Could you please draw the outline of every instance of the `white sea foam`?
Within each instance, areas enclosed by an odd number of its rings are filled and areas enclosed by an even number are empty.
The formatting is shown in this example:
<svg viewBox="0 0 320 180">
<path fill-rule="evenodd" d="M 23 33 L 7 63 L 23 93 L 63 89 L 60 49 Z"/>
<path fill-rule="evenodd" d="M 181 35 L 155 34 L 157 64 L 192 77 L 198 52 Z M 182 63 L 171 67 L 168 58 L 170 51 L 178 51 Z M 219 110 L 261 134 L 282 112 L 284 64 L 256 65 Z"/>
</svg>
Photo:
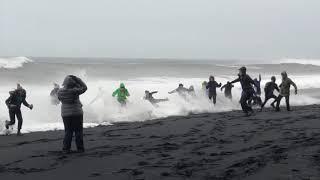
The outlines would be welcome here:
<svg viewBox="0 0 320 180">
<path fill-rule="evenodd" d="M 9 58 L 0 58 L 0 68 L 10 69 L 14 69 L 22 67 L 25 63 L 33 62 L 34 61 L 26 57 L 11 57 Z"/>
<path fill-rule="evenodd" d="M 89 89 L 81 98 L 85 115 L 84 122 L 86 127 L 95 126 L 101 124 L 109 125 L 115 122 L 128 121 L 143 121 L 156 118 L 160 118 L 177 115 L 186 115 L 190 113 L 217 112 L 241 109 L 239 102 L 241 92 L 241 88 L 238 82 L 233 90 L 233 102 L 226 99 L 220 89 L 217 89 L 218 95 L 216 107 L 210 102 L 201 89 L 201 83 L 209 77 L 195 78 L 182 77 L 187 73 L 188 77 L 199 77 L 203 70 L 195 65 L 193 70 L 186 66 L 175 64 L 162 65 L 156 70 L 160 71 L 175 72 L 173 74 L 178 74 L 179 78 L 169 74 L 167 77 L 159 76 L 152 76 L 152 72 L 144 71 L 144 66 L 148 71 L 150 67 L 148 64 L 137 64 L 142 73 L 131 71 L 126 64 L 121 64 L 116 66 L 106 63 L 97 68 L 97 72 L 92 72 L 96 66 L 62 64 L 64 65 L 46 63 L 42 64 L 37 61 L 32 66 L 15 70 L 14 74 L 9 70 L 0 69 L 1 72 L 5 78 L 1 78 L 0 98 L 2 102 L 9 96 L 8 91 L 12 90 L 14 83 L 19 82 L 22 78 L 22 85 L 27 91 L 27 100 L 34 105 L 34 110 L 31 111 L 26 108 L 22 108 L 24 118 L 23 131 L 25 132 L 63 129 L 63 125 L 60 113 L 60 106 L 54 106 L 50 104 L 49 94 L 51 90 L 51 82 L 61 82 L 66 74 L 74 74 L 82 78 L 87 84 Z M 288 69 L 289 76 L 297 85 L 299 89 L 311 89 L 312 95 L 308 94 L 302 94 L 307 91 L 300 91 L 300 95 L 294 96 L 290 99 L 292 105 L 305 105 L 319 103 L 317 91 L 312 91 L 312 89 L 320 88 L 320 74 L 316 70 L 311 76 L 310 71 L 303 76 L 303 72 L 295 73 Z M 232 80 L 236 77 L 237 69 L 238 65 L 217 65 L 212 67 L 212 71 L 218 82 L 225 83 Z M 128 100 L 128 104 L 126 108 L 121 108 L 116 100 L 111 95 L 114 90 L 119 86 L 120 82 L 118 79 L 123 79 L 131 95 Z M 179 83 L 183 83 L 187 88 L 192 85 L 195 87 L 197 96 L 193 97 L 182 98 L 175 94 L 169 95 L 168 91 L 175 89 Z M 19 57 L 17 58 L 4 58 L 0 59 L 0 67 L 7 68 L 15 68 L 22 67 L 24 63 L 34 62 L 26 57 Z M 142 99 L 145 90 L 158 91 L 154 98 L 164 98 L 168 97 L 171 101 L 160 103 L 158 107 L 154 107 L 148 102 Z M 260 65 L 258 68 L 263 70 L 253 71 L 252 78 L 260 72 L 266 72 L 262 78 L 262 90 L 264 84 L 270 79 L 271 75 L 278 74 L 281 72 L 273 72 L 273 67 Z M 8 111 L 4 103 L 0 107 L 0 133 L 4 131 L 4 120 L 8 120 Z M 96 101 L 92 103 L 90 102 L 100 93 L 99 88 L 103 89 L 101 97 Z M 251 73 L 254 66 L 248 65 L 249 75 Z M 280 84 L 281 80 L 280 74 L 277 76 L 277 83 Z M 223 67 L 226 72 L 215 71 Z M 47 76 L 44 79 L 37 77 L 44 74 Z M 30 72 L 34 69 L 35 75 Z M 109 71 L 109 75 L 104 74 Z"/>
<path fill-rule="evenodd" d="M 87 92 L 81 97 L 85 114 L 85 126 L 89 127 L 101 124 L 111 124 L 115 122 L 128 121 L 143 121 L 156 118 L 161 118 L 176 115 L 186 115 L 191 113 L 217 112 L 241 109 L 238 102 L 240 98 L 241 89 L 238 82 L 233 91 L 233 102 L 226 99 L 220 89 L 217 89 L 218 95 L 216 107 L 210 102 L 201 89 L 201 83 L 205 78 L 191 78 L 191 79 L 167 77 L 151 77 L 130 79 L 123 81 L 126 85 L 131 95 L 128 100 L 128 104 L 126 108 L 121 108 L 116 100 L 111 95 L 114 90 L 119 86 L 120 81 L 114 80 L 92 80 L 83 72 L 79 72 L 79 75 L 86 81 L 89 88 Z M 28 102 L 34 104 L 34 110 L 31 111 L 26 108 L 22 108 L 24 119 L 23 132 L 37 131 L 53 130 L 64 128 L 60 114 L 60 106 L 54 106 L 50 104 L 49 93 L 52 87 L 25 84 L 24 86 L 28 93 L 27 98 Z M 184 83 L 186 87 L 194 84 L 197 96 L 193 97 L 182 98 L 176 94 L 169 95 L 167 92 L 177 87 L 178 83 Z M 159 91 L 159 93 L 154 95 L 157 98 L 164 98 L 168 97 L 171 101 L 160 103 L 158 108 L 153 106 L 142 98 L 145 90 Z M 291 101 L 292 105 L 303 105 L 320 103 L 319 99 L 313 98 L 303 94 L 292 96 Z M 0 132 L 4 131 L 3 121 L 8 119 L 6 106 L 0 106 L 0 110 L 2 125 L 0 122 Z M 298 86 L 306 86 L 308 82 L 305 79 L 310 77 L 303 77 L 295 76 L 291 78 L 296 81 Z M 226 82 L 232 78 L 216 76 L 218 82 Z M 91 104 L 91 102 L 99 93 L 99 88 L 103 89 L 102 96 L 96 101 Z M 0 99 L 6 99 L 9 94 L 3 90 L 0 93 Z M 320 84 L 314 77 L 311 84 L 315 83 Z M 2 89 L 6 89 L 10 90 L 12 88 L 3 86 Z M 267 81 L 266 79 L 261 83 L 263 84 Z M 311 85 L 309 87 L 316 87 Z"/>
</svg>

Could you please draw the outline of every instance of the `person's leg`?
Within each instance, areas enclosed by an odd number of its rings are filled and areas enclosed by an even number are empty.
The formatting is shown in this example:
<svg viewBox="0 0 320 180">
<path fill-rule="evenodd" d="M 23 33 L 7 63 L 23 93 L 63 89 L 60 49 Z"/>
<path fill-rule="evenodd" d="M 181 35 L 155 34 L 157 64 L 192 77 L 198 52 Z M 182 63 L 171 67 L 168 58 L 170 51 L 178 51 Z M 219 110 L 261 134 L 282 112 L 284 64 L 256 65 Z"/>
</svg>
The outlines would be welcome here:
<svg viewBox="0 0 320 180">
<path fill-rule="evenodd" d="M 165 98 L 167 99 L 154 99 L 153 103 L 157 103 L 169 101 L 169 99 Z"/>
<path fill-rule="evenodd" d="M 212 101 L 213 97 L 213 93 L 212 95 L 210 92 L 208 96 L 210 101 Z"/>
<path fill-rule="evenodd" d="M 267 102 L 270 98 L 266 95 L 265 98 L 264 102 L 261 104 L 261 109 L 263 109 L 263 108 Z"/>
<path fill-rule="evenodd" d="M 77 149 L 79 151 L 84 151 L 83 134 L 83 115 L 79 116 L 75 116 L 72 121 L 72 124 L 74 128 L 75 133 L 75 137 Z"/>
<path fill-rule="evenodd" d="M 121 107 L 125 107 L 126 105 L 126 101 L 124 100 L 123 100 L 119 101 L 119 102 L 121 106 Z"/>
<path fill-rule="evenodd" d="M 16 115 L 18 122 L 18 135 L 21 135 L 21 131 L 23 120 L 21 112 L 21 110 L 19 109 L 16 110 Z"/>
<path fill-rule="evenodd" d="M 289 100 L 290 99 L 289 96 L 290 95 L 286 96 L 285 97 L 287 110 L 290 111 L 291 111 Z"/>
<path fill-rule="evenodd" d="M 213 95 L 213 104 L 216 104 L 216 95 Z"/>
<path fill-rule="evenodd" d="M 262 102 L 261 97 L 259 95 L 257 98 L 257 105 L 260 106 L 261 106 Z"/>
<path fill-rule="evenodd" d="M 248 113 L 248 108 L 247 99 L 248 101 L 247 94 L 244 92 L 243 91 L 240 99 L 240 102 L 242 109 L 244 113 Z"/>
<path fill-rule="evenodd" d="M 72 126 L 72 117 L 63 117 L 62 116 L 64 125 L 65 133 L 65 134 L 63 142 L 63 151 L 68 151 L 66 152 L 70 151 L 71 147 L 72 137 L 73 133 Z"/>
<path fill-rule="evenodd" d="M 277 101 L 276 107 L 276 111 L 280 111 L 280 104 L 281 100 L 283 97 L 284 96 L 280 95 L 278 96 L 276 101 Z"/>
<path fill-rule="evenodd" d="M 9 125 L 10 126 L 15 124 L 15 114 L 16 114 L 14 110 L 9 110 L 9 116 L 10 120 L 6 125 L 6 129 L 9 129 Z"/>
<path fill-rule="evenodd" d="M 248 111 L 251 112 L 253 111 L 251 104 L 247 104 L 248 101 L 253 99 L 253 95 L 254 96 L 252 92 L 247 92 L 246 95 L 246 101 L 245 101 L 247 108 Z"/>
<path fill-rule="evenodd" d="M 274 109 L 275 107 L 275 105 L 274 105 L 277 101 L 277 95 L 276 97 L 273 93 L 270 98 L 270 99 L 273 98 L 275 100 L 270 104 Z"/>
</svg>

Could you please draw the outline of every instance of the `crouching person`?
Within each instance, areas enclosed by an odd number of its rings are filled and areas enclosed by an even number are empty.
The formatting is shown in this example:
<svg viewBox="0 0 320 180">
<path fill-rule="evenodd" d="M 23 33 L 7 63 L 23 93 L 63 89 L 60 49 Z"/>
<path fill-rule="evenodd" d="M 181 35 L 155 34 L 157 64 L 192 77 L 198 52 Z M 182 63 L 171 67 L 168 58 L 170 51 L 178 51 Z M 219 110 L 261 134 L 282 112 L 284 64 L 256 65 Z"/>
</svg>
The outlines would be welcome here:
<svg viewBox="0 0 320 180">
<path fill-rule="evenodd" d="M 58 94 L 58 99 L 62 102 L 61 110 L 61 114 L 64 124 L 65 134 L 63 142 L 63 153 L 71 153 L 71 145 L 73 133 L 75 133 L 75 140 L 78 152 L 84 152 L 83 133 L 83 114 L 82 105 L 80 101 L 79 96 L 85 92 L 86 92 L 87 88 L 86 84 L 78 77 L 72 75 L 68 75 L 64 80 L 63 87 L 59 89 Z"/>
</svg>

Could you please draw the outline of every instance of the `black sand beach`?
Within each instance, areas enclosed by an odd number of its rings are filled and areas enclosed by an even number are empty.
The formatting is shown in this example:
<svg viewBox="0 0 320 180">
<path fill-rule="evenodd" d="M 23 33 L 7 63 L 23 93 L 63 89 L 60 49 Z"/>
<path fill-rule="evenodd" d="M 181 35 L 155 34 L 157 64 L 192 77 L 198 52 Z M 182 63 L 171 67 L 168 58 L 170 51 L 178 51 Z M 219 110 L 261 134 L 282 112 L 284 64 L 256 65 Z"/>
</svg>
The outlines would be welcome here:
<svg viewBox="0 0 320 180">
<path fill-rule="evenodd" d="M 14 135 L 8 136 L 0 136 L 0 180 L 30 179 L 34 180 L 55 179 L 146 179 L 154 180 L 159 179 L 202 179 L 223 180 L 236 179 L 259 180 L 271 180 L 320 179 L 320 105 L 311 106 L 294 107 L 292 112 L 273 112 L 269 109 L 250 117 L 243 117 L 243 112 L 237 111 L 209 114 L 190 115 L 186 117 L 171 117 L 163 119 L 131 123 L 123 123 L 110 126 L 103 126 L 85 129 L 85 140 L 86 152 L 81 154 L 74 153 L 69 155 L 60 154 L 63 131 L 40 132 L 32 133 L 19 137 Z"/>
</svg>

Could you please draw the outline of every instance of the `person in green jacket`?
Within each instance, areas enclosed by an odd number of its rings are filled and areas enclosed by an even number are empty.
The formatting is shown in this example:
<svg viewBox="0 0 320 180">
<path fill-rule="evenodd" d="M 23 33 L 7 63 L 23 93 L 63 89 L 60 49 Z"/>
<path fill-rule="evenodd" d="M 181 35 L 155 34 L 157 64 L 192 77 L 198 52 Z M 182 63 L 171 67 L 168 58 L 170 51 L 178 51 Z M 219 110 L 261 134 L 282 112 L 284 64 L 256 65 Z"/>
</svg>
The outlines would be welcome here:
<svg viewBox="0 0 320 180">
<path fill-rule="evenodd" d="M 118 102 L 122 105 L 126 105 L 127 96 L 128 98 L 130 95 L 127 89 L 126 89 L 124 84 L 122 82 L 120 85 L 120 88 L 116 89 L 113 93 L 112 95 L 113 97 L 117 96 L 117 98 Z"/>
</svg>

